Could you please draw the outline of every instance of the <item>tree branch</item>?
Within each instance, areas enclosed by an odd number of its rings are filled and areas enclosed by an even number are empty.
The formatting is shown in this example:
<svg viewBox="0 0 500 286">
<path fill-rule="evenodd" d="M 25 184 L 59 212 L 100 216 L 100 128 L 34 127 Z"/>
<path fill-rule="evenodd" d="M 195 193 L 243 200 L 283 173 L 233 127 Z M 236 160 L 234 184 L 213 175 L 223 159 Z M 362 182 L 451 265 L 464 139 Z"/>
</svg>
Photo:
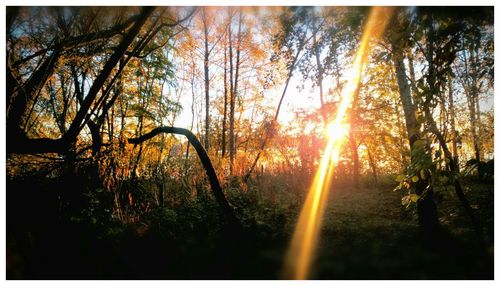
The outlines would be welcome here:
<svg viewBox="0 0 500 286">
<path fill-rule="evenodd" d="M 208 177 L 214 195 L 221 209 L 224 218 L 228 224 L 229 227 L 236 228 L 240 226 L 239 222 L 236 217 L 233 210 L 230 206 L 225 197 L 217 176 L 210 159 L 205 149 L 193 133 L 187 129 L 176 127 L 157 127 L 150 132 L 139 137 L 127 139 L 129 144 L 139 144 L 154 137 L 160 133 L 164 133 L 184 135 L 195 149 L 202 163 Z"/>
</svg>

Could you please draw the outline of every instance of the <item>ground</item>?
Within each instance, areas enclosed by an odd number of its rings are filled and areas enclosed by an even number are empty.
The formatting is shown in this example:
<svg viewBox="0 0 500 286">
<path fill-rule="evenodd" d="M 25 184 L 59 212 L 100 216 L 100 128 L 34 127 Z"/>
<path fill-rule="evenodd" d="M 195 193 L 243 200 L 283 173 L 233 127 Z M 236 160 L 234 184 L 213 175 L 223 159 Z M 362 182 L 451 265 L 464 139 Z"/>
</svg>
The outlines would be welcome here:
<svg viewBox="0 0 500 286">
<path fill-rule="evenodd" d="M 179 200 L 163 209 L 156 209 L 137 222 L 125 225 L 102 217 L 110 217 L 104 212 L 99 216 L 94 212 L 88 220 L 88 211 L 69 219 L 53 218 L 57 214 L 45 196 L 19 194 L 21 188 L 26 190 L 29 183 L 9 181 L 7 191 L 7 279 L 37 278 L 42 279 L 73 278 L 103 279 L 280 279 L 283 260 L 305 193 L 297 190 L 304 187 L 290 179 L 269 176 L 242 188 L 241 181 L 226 187 L 228 198 L 243 223 L 243 231 L 236 237 L 226 233 L 221 226 L 216 204 L 208 192 L 202 192 L 194 199 Z M 481 247 L 471 229 L 470 224 L 452 190 L 440 190 L 439 213 L 444 235 L 438 242 L 425 240 L 419 229 L 413 206 L 407 208 L 401 205 L 401 193 L 391 191 L 396 183 L 389 177 L 382 183 L 365 182 L 357 189 L 345 184 L 332 187 L 323 222 L 317 253 L 310 275 L 310 279 L 493 279 L 493 184 L 466 181 L 467 195 L 480 218 L 483 225 L 486 247 Z M 51 191 L 50 183 L 34 192 Z"/>
</svg>

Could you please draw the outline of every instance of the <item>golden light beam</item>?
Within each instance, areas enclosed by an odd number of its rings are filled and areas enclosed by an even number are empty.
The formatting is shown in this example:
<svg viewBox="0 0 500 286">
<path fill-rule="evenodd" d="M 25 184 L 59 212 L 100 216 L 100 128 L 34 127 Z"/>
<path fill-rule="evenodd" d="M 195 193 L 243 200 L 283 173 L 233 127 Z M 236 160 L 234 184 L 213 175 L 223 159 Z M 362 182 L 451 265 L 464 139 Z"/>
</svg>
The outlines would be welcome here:
<svg viewBox="0 0 500 286">
<path fill-rule="evenodd" d="M 339 153 L 342 142 L 348 131 L 343 132 L 344 129 L 342 123 L 349 107 L 353 101 L 353 97 L 361 77 L 362 71 L 368 57 L 370 41 L 379 38 L 383 32 L 393 11 L 392 7 L 373 7 L 370 12 L 361 40 L 360 45 L 351 69 L 348 83 L 341 95 L 341 101 L 335 118 L 332 123 L 328 126 L 328 141 L 317 172 L 314 179 L 299 217 L 285 261 L 284 274 L 286 278 L 295 279 L 307 279 L 317 242 L 322 219 L 334 168 L 338 162 L 339 158 Z"/>
</svg>

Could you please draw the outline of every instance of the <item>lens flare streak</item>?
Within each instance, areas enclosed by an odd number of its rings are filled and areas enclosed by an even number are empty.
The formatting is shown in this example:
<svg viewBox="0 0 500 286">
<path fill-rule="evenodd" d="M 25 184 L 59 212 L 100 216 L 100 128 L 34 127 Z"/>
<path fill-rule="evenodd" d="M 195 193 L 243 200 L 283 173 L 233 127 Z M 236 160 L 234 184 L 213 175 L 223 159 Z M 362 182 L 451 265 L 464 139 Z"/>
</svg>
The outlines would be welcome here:
<svg viewBox="0 0 500 286">
<path fill-rule="evenodd" d="M 379 38 L 384 30 L 393 11 L 393 8 L 387 7 L 373 7 L 367 21 L 360 45 L 351 69 L 348 83 L 341 96 L 341 101 L 335 118 L 328 128 L 328 140 L 316 174 L 299 217 L 285 262 L 285 277 L 293 279 L 307 279 L 309 271 L 318 237 L 326 202 L 328 195 L 334 169 L 338 162 L 340 149 L 345 138 L 348 133 L 343 124 L 347 111 L 352 102 L 361 77 L 362 71 L 368 57 L 370 41 Z"/>
</svg>

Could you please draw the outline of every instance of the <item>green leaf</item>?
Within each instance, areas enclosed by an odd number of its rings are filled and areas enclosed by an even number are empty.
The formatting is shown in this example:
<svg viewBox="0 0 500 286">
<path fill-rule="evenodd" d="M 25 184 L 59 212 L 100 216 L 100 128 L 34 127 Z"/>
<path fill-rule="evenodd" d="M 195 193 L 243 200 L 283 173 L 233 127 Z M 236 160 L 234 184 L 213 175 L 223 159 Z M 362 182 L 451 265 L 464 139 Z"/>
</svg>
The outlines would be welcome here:
<svg viewBox="0 0 500 286">
<path fill-rule="evenodd" d="M 441 183 L 444 184 L 448 182 L 448 177 L 445 176 L 441 176 L 440 179 Z"/>
<path fill-rule="evenodd" d="M 413 180 L 411 181 L 415 183 L 419 181 L 419 180 L 418 176 L 414 176 L 410 179 Z"/>
<path fill-rule="evenodd" d="M 419 200 L 420 196 L 419 196 L 416 194 L 410 194 L 409 197 L 410 195 L 410 200 L 415 203 Z"/>
<path fill-rule="evenodd" d="M 401 174 L 396 177 L 396 181 L 399 182 L 403 181 L 406 177 L 405 175 Z"/>
<path fill-rule="evenodd" d="M 426 178 L 426 173 L 424 169 L 421 169 L 420 172 L 420 176 L 424 181 Z"/>
<path fill-rule="evenodd" d="M 418 115 L 417 122 L 418 123 L 420 124 L 425 123 L 425 117 L 421 115 L 419 117 Z"/>
<path fill-rule="evenodd" d="M 417 140 L 416 140 L 413 145 L 416 148 L 423 148 L 425 145 L 425 141 L 421 139 Z"/>
</svg>

